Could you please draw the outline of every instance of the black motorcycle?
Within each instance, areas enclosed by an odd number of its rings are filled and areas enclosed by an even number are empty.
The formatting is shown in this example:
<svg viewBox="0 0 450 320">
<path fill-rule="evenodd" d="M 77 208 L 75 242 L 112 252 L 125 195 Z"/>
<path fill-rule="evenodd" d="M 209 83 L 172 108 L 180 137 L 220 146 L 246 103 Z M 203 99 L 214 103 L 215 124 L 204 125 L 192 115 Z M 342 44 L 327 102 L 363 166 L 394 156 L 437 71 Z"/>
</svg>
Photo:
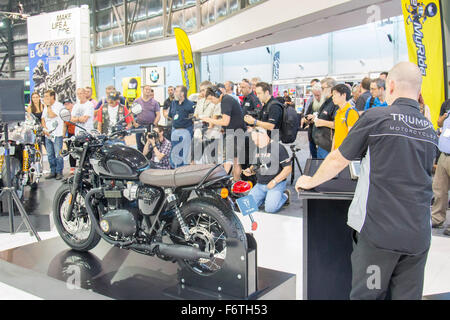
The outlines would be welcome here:
<svg viewBox="0 0 450 320">
<path fill-rule="evenodd" d="M 80 251 L 87 251 L 93 249 L 101 239 L 114 246 L 171 261 L 176 261 L 200 275 L 210 275 L 220 270 L 227 259 L 227 247 L 240 242 L 247 248 L 247 239 L 243 226 L 234 211 L 234 205 L 230 197 L 232 186 L 231 177 L 227 175 L 222 166 L 216 165 L 195 165 L 182 167 L 175 170 L 157 170 L 149 168 L 149 160 L 137 150 L 114 141 L 127 135 L 139 132 L 144 133 L 142 129 L 118 130 L 109 135 L 93 134 L 86 132 L 71 138 L 69 153 L 80 161 L 74 175 L 66 180 L 56 193 L 53 205 L 53 212 L 55 224 L 62 239 L 73 249 Z M 70 118 L 68 111 L 63 110 L 60 116 L 66 122 Z M 242 189 L 241 184 L 236 193 L 247 193 L 249 188 Z M 139 111 L 139 107 L 132 110 L 135 115 Z"/>
</svg>

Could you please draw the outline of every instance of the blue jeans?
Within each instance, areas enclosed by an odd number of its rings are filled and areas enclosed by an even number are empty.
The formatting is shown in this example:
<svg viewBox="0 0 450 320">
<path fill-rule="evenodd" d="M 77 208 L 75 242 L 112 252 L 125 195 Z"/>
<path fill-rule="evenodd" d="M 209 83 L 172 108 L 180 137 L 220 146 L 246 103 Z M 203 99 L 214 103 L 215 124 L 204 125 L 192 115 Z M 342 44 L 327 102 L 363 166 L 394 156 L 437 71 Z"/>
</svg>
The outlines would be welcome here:
<svg viewBox="0 0 450 320">
<path fill-rule="evenodd" d="M 329 153 L 329 152 L 325 150 L 320 147 L 318 147 L 317 152 L 317 158 L 320 159 L 325 159 Z"/>
<path fill-rule="evenodd" d="M 61 151 L 63 146 L 63 137 L 57 137 L 55 138 L 55 142 L 53 142 L 49 139 L 46 136 L 45 140 L 45 144 L 47 152 L 48 159 L 52 175 L 53 174 L 62 174 L 64 166 L 64 160 L 61 155 Z"/>
<path fill-rule="evenodd" d="M 314 142 L 309 142 L 309 147 L 311 155 L 312 160 L 317 158 L 317 147 Z"/>
<path fill-rule="evenodd" d="M 285 203 L 289 197 L 283 192 L 286 190 L 286 181 L 283 181 L 275 186 L 272 190 L 268 190 L 267 185 L 257 183 L 254 187 L 250 192 L 249 195 L 252 195 L 258 207 L 265 203 L 265 212 L 270 213 L 277 213 Z"/>
<path fill-rule="evenodd" d="M 170 163 L 172 168 L 177 168 L 189 164 L 191 159 L 190 154 L 192 136 L 193 136 L 193 126 L 185 129 L 173 129 L 171 136 L 172 150 L 170 158 Z"/>
</svg>

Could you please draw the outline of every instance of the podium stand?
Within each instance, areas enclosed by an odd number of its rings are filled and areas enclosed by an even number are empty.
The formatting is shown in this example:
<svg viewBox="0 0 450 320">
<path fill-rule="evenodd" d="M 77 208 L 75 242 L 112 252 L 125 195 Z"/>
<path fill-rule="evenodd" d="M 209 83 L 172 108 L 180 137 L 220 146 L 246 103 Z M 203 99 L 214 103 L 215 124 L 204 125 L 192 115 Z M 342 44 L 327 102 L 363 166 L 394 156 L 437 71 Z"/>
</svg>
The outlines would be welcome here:
<svg viewBox="0 0 450 320">
<path fill-rule="evenodd" d="M 351 180 L 349 169 L 347 168 L 333 180 L 319 187 L 313 192 L 301 192 L 300 196 L 303 202 L 303 298 L 310 300 L 348 300 L 350 295 L 352 271 L 351 267 L 352 239 L 352 230 L 347 224 L 347 213 L 352 200 L 356 181 Z M 312 176 L 320 165 L 323 160 L 313 160 L 309 159 L 305 167 L 305 175 Z"/>
</svg>

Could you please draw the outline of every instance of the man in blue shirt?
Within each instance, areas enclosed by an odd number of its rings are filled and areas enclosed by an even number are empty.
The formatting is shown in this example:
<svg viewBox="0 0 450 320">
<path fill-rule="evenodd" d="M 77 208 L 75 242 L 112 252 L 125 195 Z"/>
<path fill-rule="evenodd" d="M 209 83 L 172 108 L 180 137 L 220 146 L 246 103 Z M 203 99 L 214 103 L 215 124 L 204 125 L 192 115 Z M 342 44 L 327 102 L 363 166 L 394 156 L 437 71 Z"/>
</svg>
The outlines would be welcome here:
<svg viewBox="0 0 450 320">
<path fill-rule="evenodd" d="M 381 79 L 374 79 L 376 80 L 372 80 L 370 87 L 371 98 L 367 99 L 364 111 L 366 111 L 374 107 L 387 107 L 388 105 L 386 102 L 385 81 Z"/>
<path fill-rule="evenodd" d="M 193 125 L 194 103 L 187 99 L 187 88 L 184 86 L 177 86 L 175 92 L 175 100 L 173 101 L 168 114 L 169 118 L 172 119 L 172 135 L 171 133 L 172 150 L 170 159 L 172 167 L 176 168 L 190 163 L 190 149 L 193 132 Z"/>
</svg>

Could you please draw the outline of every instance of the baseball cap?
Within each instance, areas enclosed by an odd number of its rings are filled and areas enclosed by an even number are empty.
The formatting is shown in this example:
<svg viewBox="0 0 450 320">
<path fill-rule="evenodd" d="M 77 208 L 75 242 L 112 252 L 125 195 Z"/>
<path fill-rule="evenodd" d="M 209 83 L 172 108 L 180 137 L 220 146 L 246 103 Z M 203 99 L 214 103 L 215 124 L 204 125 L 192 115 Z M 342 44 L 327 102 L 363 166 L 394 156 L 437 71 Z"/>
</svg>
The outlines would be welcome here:
<svg viewBox="0 0 450 320">
<path fill-rule="evenodd" d="M 63 100 L 63 105 L 67 103 L 73 103 L 73 101 L 69 98 Z"/>
<path fill-rule="evenodd" d="M 107 99 L 109 100 L 113 100 L 115 101 L 120 100 L 120 94 L 117 92 L 112 92 L 108 95 Z"/>
</svg>

